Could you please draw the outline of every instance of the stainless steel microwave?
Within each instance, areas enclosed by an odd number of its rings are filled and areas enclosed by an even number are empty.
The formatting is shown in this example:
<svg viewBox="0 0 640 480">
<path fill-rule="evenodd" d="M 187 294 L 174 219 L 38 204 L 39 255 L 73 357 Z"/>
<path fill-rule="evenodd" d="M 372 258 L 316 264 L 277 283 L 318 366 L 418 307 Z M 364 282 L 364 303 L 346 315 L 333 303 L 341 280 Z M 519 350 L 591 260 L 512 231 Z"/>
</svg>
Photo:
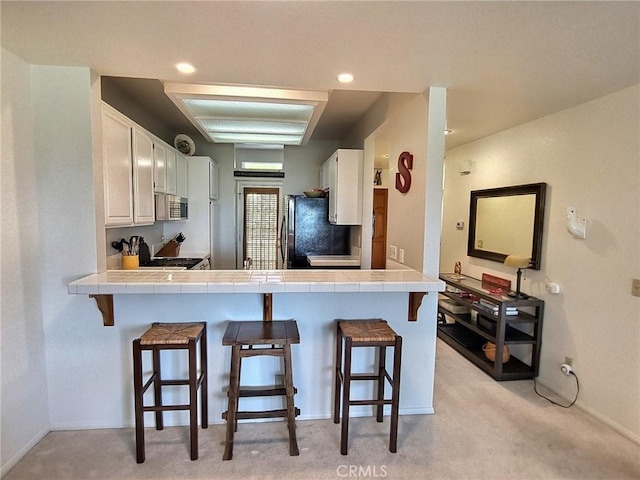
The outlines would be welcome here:
<svg viewBox="0 0 640 480">
<path fill-rule="evenodd" d="M 184 197 L 179 197 L 174 195 L 164 194 L 157 194 L 155 196 L 155 211 L 156 221 L 173 221 L 188 220 L 188 199 Z"/>
</svg>

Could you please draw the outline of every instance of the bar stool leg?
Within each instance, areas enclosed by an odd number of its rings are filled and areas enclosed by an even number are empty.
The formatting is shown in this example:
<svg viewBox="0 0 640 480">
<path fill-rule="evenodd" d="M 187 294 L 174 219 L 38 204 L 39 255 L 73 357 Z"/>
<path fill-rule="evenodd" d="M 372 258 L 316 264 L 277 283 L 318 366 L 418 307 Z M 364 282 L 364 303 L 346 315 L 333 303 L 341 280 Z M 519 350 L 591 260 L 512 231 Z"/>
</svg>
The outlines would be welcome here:
<svg viewBox="0 0 640 480">
<path fill-rule="evenodd" d="M 188 353 L 189 359 L 189 413 L 190 435 L 191 460 L 196 460 L 198 457 L 198 447 L 197 402 L 197 376 L 196 344 L 194 338 L 189 341 Z"/>
<path fill-rule="evenodd" d="M 136 435 L 136 459 L 137 463 L 143 463 L 145 459 L 144 421 L 143 411 L 142 384 L 142 369 L 140 340 L 133 341 L 133 360 L 134 392 L 135 425 Z"/>
<path fill-rule="evenodd" d="M 391 426 L 389 451 L 392 453 L 396 453 L 397 449 L 397 437 L 398 421 L 399 407 L 400 385 L 401 360 L 402 342 L 402 337 L 398 335 L 395 340 L 394 351 L 393 381 L 392 388 Z"/>
<path fill-rule="evenodd" d="M 333 420 L 336 425 L 340 422 L 340 400 L 343 382 L 342 369 L 342 359 L 343 337 L 340 329 L 338 325 L 337 332 L 335 369 L 334 402 L 334 416 Z"/>
<path fill-rule="evenodd" d="M 342 410 L 341 441 L 341 455 L 347 455 L 348 443 L 349 419 L 350 396 L 351 374 L 352 338 L 346 337 L 345 348 L 345 361 L 343 375 L 343 387 Z"/>
<path fill-rule="evenodd" d="M 383 422 L 383 405 L 385 386 L 386 378 L 385 380 L 386 358 L 386 346 L 380 346 L 378 350 L 379 350 L 378 361 L 378 369 L 377 392 L 377 399 L 380 403 L 376 406 L 376 418 L 377 422 Z"/>
<path fill-rule="evenodd" d="M 200 373 L 202 380 L 200 384 L 201 393 L 201 424 L 203 429 L 208 428 L 208 381 L 207 358 L 207 346 L 206 325 L 205 323 L 200 341 Z"/>
<path fill-rule="evenodd" d="M 157 348 L 152 348 L 152 361 L 154 380 L 154 406 L 163 406 L 162 396 L 161 379 L 161 371 L 160 350 Z M 163 411 L 158 409 L 155 413 L 156 425 L 156 430 L 163 430 L 164 425 L 163 420 Z"/>
<path fill-rule="evenodd" d="M 297 441 L 295 418 L 294 393 L 292 374 L 291 347 L 290 344 L 287 343 L 283 345 L 285 380 L 286 397 L 287 419 L 289 434 L 289 440 L 290 456 L 299 456 L 299 451 Z"/>
<path fill-rule="evenodd" d="M 233 345 L 232 349 L 230 375 L 230 385 L 228 395 L 227 424 L 225 447 L 223 456 L 223 460 L 232 460 L 233 451 L 234 433 L 236 429 L 236 414 L 238 405 L 240 370 L 240 355 L 241 345 Z"/>
</svg>

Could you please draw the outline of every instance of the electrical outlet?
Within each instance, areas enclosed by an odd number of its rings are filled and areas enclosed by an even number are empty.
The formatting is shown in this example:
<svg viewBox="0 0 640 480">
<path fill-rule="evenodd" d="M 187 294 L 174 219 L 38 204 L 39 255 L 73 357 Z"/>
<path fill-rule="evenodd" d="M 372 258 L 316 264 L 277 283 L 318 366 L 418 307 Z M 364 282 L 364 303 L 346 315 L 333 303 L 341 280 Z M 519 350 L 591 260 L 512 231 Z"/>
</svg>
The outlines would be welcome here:
<svg viewBox="0 0 640 480">
<path fill-rule="evenodd" d="M 561 372 L 566 375 L 570 375 L 573 371 L 572 367 L 566 363 L 561 365 Z"/>
<path fill-rule="evenodd" d="M 563 362 L 571 367 L 573 366 L 573 359 L 570 357 L 565 357 L 565 362 Z"/>
<path fill-rule="evenodd" d="M 404 249 L 400 249 L 399 252 L 399 262 L 403 264 L 404 264 L 404 258 L 405 253 Z"/>
<path fill-rule="evenodd" d="M 640 297 L 640 279 L 632 279 L 632 289 L 631 293 L 633 296 L 637 296 Z"/>
<path fill-rule="evenodd" d="M 389 258 L 390 258 L 393 260 L 397 260 L 397 247 L 393 245 L 389 245 L 388 254 Z"/>
</svg>

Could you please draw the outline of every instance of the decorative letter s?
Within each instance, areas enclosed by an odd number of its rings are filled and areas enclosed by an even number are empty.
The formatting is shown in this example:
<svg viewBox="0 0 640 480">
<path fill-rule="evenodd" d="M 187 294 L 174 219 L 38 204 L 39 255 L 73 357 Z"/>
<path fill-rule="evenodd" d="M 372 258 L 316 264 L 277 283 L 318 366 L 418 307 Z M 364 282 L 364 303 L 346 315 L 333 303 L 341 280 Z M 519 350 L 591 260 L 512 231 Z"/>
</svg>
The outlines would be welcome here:
<svg viewBox="0 0 640 480">
<path fill-rule="evenodd" d="M 402 193 L 406 193 L 409 191 L 411 184 L 411 175 L 410 171 L 413 167 L 413 157 L 410 153 L 405 151 L 401 153 L 398 159 L 398 168 L 399 172 L 396 173 L 396 177 L 395 188 Z"/>
</svg>

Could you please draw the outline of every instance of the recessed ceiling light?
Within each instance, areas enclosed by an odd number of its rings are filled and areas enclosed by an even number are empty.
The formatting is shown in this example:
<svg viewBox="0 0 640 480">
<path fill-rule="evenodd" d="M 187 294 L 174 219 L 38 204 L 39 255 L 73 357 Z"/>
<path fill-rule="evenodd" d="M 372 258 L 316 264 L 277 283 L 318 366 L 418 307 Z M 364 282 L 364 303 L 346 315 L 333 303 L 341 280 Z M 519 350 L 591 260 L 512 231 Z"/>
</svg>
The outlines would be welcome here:
<svg viewBox="0 0 640 480">
<path fill-rule="evenodd" d="M 195 72 L 195 67 L 192 65 L 188 63 L 179 63 L 175 65 L 177 69 L 180 73 L 187 74 L 191 74 Z"/>
<path fill-rule="evenodd" d="M 351 83 L 354 79 L 354 75 L 350 73 L 342 73 L 337 76 L 338 81 L 342 83 Z"/>
</svg>

